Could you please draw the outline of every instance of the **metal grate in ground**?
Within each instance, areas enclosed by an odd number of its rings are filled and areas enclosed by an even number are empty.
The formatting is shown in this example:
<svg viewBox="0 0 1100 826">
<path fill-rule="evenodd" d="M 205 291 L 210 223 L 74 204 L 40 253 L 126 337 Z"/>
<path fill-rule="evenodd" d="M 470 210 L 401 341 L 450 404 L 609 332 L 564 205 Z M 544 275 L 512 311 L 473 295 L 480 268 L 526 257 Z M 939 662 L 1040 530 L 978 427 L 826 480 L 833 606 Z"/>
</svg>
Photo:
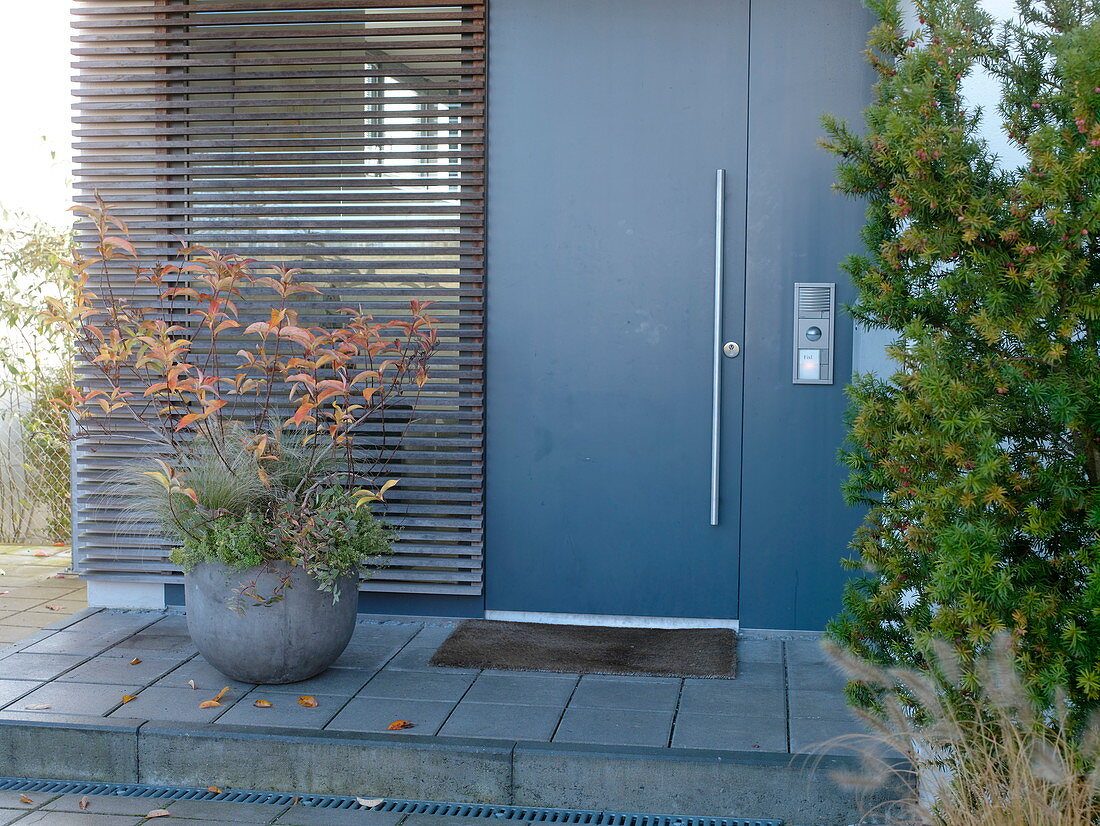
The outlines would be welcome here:
<svg viewBox="0 0 1100 826">
<path fill-rule="evenodd" d="M 526 823 L 564 824 L 570 826 L 783 826 L 780 820 L 675 815 L 460 803 L 395 799 L 384 799 L 372 811 L 402 814 L 515 821 Z M 0 778 L 0 791 L 15 791 L 24 793 L 98 795 L 149 799 L 165 802 L 183 800 L 275 805 L 282 806 L 296 805 L 327 810 L 363 809 L 356 796 L 312 795 L 241 790 L 212 791 L 208 789 L 97 782 L 47 780 L 20 778 Z"/>
</svg>

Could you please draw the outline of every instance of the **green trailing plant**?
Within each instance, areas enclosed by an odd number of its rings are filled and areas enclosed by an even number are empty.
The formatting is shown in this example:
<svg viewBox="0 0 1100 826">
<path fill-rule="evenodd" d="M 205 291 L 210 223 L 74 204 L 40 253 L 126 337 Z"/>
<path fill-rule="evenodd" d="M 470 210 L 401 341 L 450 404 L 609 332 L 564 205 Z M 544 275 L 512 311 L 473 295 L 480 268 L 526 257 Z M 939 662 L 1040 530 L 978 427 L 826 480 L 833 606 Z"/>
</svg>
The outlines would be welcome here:
<svg viewBox="0 0 1100 826">
<path fill-rule="evenodd" d="M 867 517 L 852 543 L 864 572 L 846 588 L 843 613 L 828 628 L 831 638 L 870 662 L 931 668 L 928 651 L 935 639 L 946 640 L 962 658 L 964 688 L 980 689 L 980 671 L 968 668 L 999 633 L 1008 633 L 1031 701 L 1049 709 L 1060 686 L 1068 690 L 1068 709 L 1079 720 L 1100 703 L 1100 241 L 1100 4 L 1092 0 L 1020 0 L 1017 17 L 1000 28 L 971 0 L 919 0 L 917 28 L 907 31 L 895 0 L 874 0 L 880 21 L 871 34 L 867 55 L 878 78 L 863 135 L 828 117 L 826 146 L 840 158 L 838 189 L 868 203 L 864 252 L 844 264 L 859 291 L 852 313 L 861 324 L 895 332 L 893 376 L 860 376 L 851 387 L 848 500 L 867 506 Z M 979 133 L 979 114 L 962 96 L 963 80 L 982 66 L 1000 85 L 999 117 L 1010 140 L 1026 158 L 1018 168 L 1002 168 Z M 848 688 L 854 701 L 871 705 L 881 695 L 856 681 Z"/>
</svg>

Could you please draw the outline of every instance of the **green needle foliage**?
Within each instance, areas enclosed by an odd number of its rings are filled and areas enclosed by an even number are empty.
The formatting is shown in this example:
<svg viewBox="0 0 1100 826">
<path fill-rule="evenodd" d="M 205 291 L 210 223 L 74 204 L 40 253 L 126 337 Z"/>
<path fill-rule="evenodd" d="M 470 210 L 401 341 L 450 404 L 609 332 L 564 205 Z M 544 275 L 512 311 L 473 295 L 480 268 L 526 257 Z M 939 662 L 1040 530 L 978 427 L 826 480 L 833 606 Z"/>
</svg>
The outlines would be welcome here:
<svg viewBox="0 0 1100 826">
<path fill-rule="evenodd" d="M 851 471 L 845 494 L 869 511 L 852 544 L 866 573 L 846 590 L 843 612 L 828 629 L 832 639 L 872 662 L 928 668 L 932 638 L 949 641 L 965 662 L 976 662 L 1000 631 L 1010 635 L 1027 690 L 1035 703 L 1049 707 L 1057 687 L 1066 687 L 1077 719 L 1100 702 L 1100 241 L 1100 2 L 1085 0 L 1020 0 L 1016 19 L 1000 28 L 970 0 L 918 1 L 919 28 L 907 33 L 895 0 L 874 0 L 881 23 L 872 31 L 867 56 L 879 78 L 863 135 L 828 117 L 826 147 L 840 157 L 838 189 L 868 203 L 864 253 L 843 265 L 859 289 L 853 315 L 865 325 L 898 333 L 889 352 L 898 369 L 889 377 L 860 376 L 851 387 L 850 446 L 842 454 Z M 1027 160 L 1020 168 L 1002 168 L 978 132 L 979 115 L 961 96 L 960 85 L 980 66 L 1001 84 L 1000 120 Z M 848 691 L 857 702 L 872 702 L 871 693 L 855 682 Z M 981 681 L 972 668 L 969 689 Z"/>
</svg>

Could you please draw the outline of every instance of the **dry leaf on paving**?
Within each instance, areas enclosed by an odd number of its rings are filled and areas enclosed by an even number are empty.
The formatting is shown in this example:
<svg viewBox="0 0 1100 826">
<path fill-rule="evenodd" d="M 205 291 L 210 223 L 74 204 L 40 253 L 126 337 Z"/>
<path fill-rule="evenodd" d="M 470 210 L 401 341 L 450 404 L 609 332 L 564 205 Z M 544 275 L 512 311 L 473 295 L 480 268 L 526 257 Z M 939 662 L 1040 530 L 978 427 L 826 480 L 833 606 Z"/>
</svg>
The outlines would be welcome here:
<svg viewBox="0 0 1100 826">
<path fill-rule="evenodd" d="M 272 703 L 269 701 L 261 699 L 257 699 L 253 704 L 256 708 L 268 708 L 272 707 Z"/>
<path fill-rule="evenodd" d="M 390 724 L 387 728 L 390 731 L 402 730 L 414 727 L 414 724 L 408 721 L 402 720 L 396 720 Z"/>
<path fill-rule="evenodd" d="M 33 556 L 38 557 L 43 557 L 48 556 L 47 551 L 37 550 L 32 553 Z"/>
<path fill-rule="evenodd" d="M 356 801 L 362 808 L 373 808 L 383 803 L 385 799 L 366 799 L 357 797 Z"/>
<path fill-rule="evenodd" d="M 122 695 L 122 703 L 125 704 L 130 702 L 136 699 L 136 695 Z"/>
<path fill-rule="evenodd" d="M 147 813 L 146 818 L 157 818 L 170 816 L 170 812 L 165 809 L 155 809 Z"/>
<path fill-rule="evenodd" d="M 33 804 L 34 802 L 32 799 L 25 795 L 21 795 L 20 801 L 25 804 Z"/>
<path fill-rule="evenodd" d="M 32 704 L 25 706 L 25 710 L 42 710 L 49 709 L 51 706 L 48 704 L 40 704 Z"/>
<path fill-rule="evenodd" d="M 208 787 L 208 791 L 215 794 L 219 794 L 223 793 L 223 790 L 216 786 L 212 785 Z"/>
<path fill-rule="evenodd" d="M 80 799 L 78 806 L 80 810 L 83 811 L 88 809 L 90 804 L 89 796 L 85 795 Z"/>
<path fill-rule="evenodd" d="M 199 709 L 206 709 L 220 706 L 222 704 L 215 700 L 208 700 L 200 703 L 198 706 Z"/>
<path fill-rule="evenodd" d="M 188 680 L 188 684 L 189 686 L 192 690 L 196 690 L 197 686 L 194 680 L 192 679 L 193 680 Z"/>
<path fill-rule="evenodd" d="M 299 697 L 297 702 L 301 706 L 309 708 L 314 708 L 318 707 L 319 703 L 313 696 L 304 695 Z"/>
<path fill-rule="evenodd" d="M 58 605 L 54 604 L 46 604 L 45 607 L 47 610 L 54 611 L 59 611 L 64 610 L 63 606 Z"/>
<path fill-rule="evenodd" d="M 229 686 L 225 686 L 217 693 L 213 699 L 216 701 L 220 701 L 231 689 Z"/>
<path fill-rule="evenodd" d="M 139 664 L 143 661 L 140 658 L 136 657 L 130 661 L 129 665 L 133 666 Z"/>
</svg>

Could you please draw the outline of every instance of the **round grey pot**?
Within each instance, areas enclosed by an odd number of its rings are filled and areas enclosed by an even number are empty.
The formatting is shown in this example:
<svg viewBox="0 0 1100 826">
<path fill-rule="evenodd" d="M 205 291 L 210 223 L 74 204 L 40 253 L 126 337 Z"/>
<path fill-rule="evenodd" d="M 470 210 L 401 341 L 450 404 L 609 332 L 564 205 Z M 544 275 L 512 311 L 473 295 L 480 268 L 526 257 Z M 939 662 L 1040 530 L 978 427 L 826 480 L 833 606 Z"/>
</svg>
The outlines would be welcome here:
<svg viewBox="0 0 1100 826">
<path fill-rule="evenodd" d="M 207 661 L 224 674 L 239 681 L 263 684 L 282 684 L 309 679 L 329 667 L 345 649 L 353 633 L 357 610 L 357 575 L 348 575 L 337 581 L 341 599 L 334 604 L 331 592 L 318 590 L 316 580 L 301 568 L 281 562 L 235 571 L 219 563 L 205 561 L 184 577 L 188 629 L 197 648 Z M 270 605 L 247 605 L 239 612 L 233 609 L 234 590 L 254 581 L 256 593 L 266 598 L 274 594 L 282 578 L 289 573 L 291 586 L 282 590 L 282 599 Z"/>
</svg>

